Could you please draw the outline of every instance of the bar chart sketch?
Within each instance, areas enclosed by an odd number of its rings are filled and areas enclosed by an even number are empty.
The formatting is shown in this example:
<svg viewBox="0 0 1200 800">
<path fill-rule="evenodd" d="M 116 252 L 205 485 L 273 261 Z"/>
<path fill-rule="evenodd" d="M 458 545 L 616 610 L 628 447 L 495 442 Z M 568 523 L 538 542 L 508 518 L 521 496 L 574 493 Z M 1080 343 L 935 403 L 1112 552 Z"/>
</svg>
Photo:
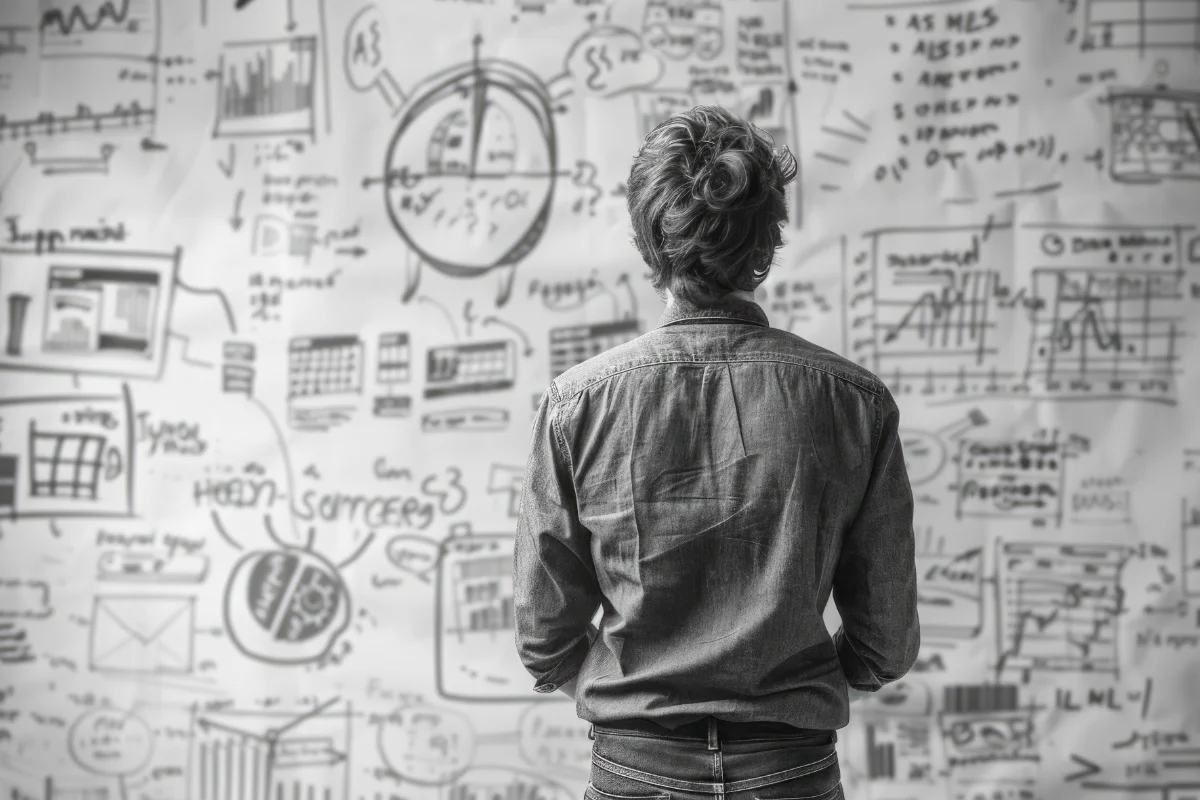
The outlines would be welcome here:
<svg viewBox="0 0 1200 800">
<path fill-rule="evenodd" d="M 188 800 L 276 800 L 296 798 L 307 800 L 346 800 L 349 796 L 349 755 L 351 744 L 353 710 L 349 704 L 335 697 L 311 708 L 287 711 L 246 710 L 198 711 L 193 713 L 191 752 L 189 756 Z"/>
<path fill-rule="evenodd" d="M 219 137 L 276 136 L 284 135 L 315 136 L 316 73 L 318 49 L 316 36 L 301 36 L 280 40 L 231 43 L 225 46 L 218 69 L 220 75 L 214 136 Z"/>
</svg>

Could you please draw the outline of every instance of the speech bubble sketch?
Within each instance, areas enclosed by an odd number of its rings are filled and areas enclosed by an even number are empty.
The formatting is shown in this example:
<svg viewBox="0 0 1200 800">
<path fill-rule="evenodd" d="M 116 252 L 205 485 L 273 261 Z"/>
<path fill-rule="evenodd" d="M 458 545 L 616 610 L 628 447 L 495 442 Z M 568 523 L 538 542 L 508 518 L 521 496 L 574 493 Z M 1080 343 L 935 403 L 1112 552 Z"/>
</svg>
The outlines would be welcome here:
<svg viewBox="0 0 1200 800">
<path fill-rule="evenodd" d="M 414 576 L 427 583 L 432 579 L 432 574 L 437 568 L 440 557 L 440 542 L 423 536 L 401 534 L 390 539 L 385 547 L 385 554 L 389 562 L 398 569 Z"/>
<path fill-rule="evenodd" d="M 565 70 L 573 76 L 584 90 L 599 97 L 611 97 L 628 91 L 652 87 L 663 76 L 664 64 L 658 56 L 643 46 L 641 39 L 636 33 L 621 27 L 605 25 L 591 29 L 573 43 L 565 58 Z"/>
<path fill-rule="evenodd" d="M 153 754 L 154 734 L 148 724 L 131 713 L 114 709 L 102 708 L 88 711 L 75 721 L 68 733 L 68 751 L 73 761 L 84 770 L 95 774 L 117 779 L 121 800 L 127 797 L 125 780 L 145 768 L 149 763 Z"/>
<path fill-rule="evenodd" d="M 456 711 L 421 705 L 416 705 L 403 708 L 387 716 L 381 723 L 378 730 L 378 746 L 381 758 L 391 772 L 407 781 L 424 786 L 438 786 L 447 784 L 462 776 L 471 765 L 475 751 L 475 734 L 470 718 Z"/>
<path fill-rule="evenodd" d="M 397 81 L 384 64 L 384 47 L 386 36 L 386 26 L 378 7 L 371 5 L 359 10 L 347 27 L 344 46 L 344 65 L 348 82 L 356 91 L 367 92 L 373 88 L 379 91 L 390 110 L 395 111 L 401 107 L 405 100 L 405 96 Z"/>
</svg>

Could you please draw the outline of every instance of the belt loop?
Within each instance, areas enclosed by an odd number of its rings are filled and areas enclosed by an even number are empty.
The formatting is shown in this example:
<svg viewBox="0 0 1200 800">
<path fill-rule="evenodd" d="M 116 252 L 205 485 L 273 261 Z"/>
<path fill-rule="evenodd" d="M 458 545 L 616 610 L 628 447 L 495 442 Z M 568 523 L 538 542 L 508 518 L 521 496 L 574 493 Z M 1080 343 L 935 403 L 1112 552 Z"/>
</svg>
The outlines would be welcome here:
<svg viewBox="0 0 1200 800">
<path fill-rule="evenodd" d="M 708 718 L 708 750 L 714 750 L 719 749 L 717 718 L 710 715 Z"/>
<path fill-rule="evenodd" d="M 589 740 L 594 740 L 594 724 L 589 724 L 589 731 L 588 736 Z"/>
</svg>

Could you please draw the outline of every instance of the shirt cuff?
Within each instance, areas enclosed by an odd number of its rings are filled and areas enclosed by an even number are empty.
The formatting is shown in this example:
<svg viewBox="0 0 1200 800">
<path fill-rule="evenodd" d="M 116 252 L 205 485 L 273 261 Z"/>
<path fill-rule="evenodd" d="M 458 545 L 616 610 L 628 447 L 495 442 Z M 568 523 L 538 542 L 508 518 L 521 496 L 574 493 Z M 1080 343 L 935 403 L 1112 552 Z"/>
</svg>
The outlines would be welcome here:
<svg viewBox="0 0 1200 800">
<path fill-rule="evenodd" d="M 844 632 L 844 628 L 839 628 L 834 637 L 834 642 L 837 654 L 848 683 L 851 688 L 864 692 L 875 692 L 882 688 L 882 684 L 867 665 L 858 657 Z"/>
<path fill-rule="evenodd" d="M 561 661 L 535 683 L 534 691 L 541 693 L 552 693 L 577 675 L 588 653 L 598 631 L 596 627 L 590 623 L 586 634 L 582 636 Z"/>
</svg>

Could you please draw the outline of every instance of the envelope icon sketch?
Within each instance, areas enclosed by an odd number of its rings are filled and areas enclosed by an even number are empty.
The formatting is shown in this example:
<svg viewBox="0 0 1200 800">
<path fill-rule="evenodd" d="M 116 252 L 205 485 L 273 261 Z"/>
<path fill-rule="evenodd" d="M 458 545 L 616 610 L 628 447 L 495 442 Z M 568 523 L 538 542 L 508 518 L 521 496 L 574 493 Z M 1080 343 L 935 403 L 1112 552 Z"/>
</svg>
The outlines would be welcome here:
<svg viewBox="0 0 1200 800">
<path fill-rule="evenodd" d="M 95 671 L 186 674 L 193 670 L 194 597 L 137 595 L 129 596 L 95 596 L 89 649 L 91 669 Z"/>
</svg>

